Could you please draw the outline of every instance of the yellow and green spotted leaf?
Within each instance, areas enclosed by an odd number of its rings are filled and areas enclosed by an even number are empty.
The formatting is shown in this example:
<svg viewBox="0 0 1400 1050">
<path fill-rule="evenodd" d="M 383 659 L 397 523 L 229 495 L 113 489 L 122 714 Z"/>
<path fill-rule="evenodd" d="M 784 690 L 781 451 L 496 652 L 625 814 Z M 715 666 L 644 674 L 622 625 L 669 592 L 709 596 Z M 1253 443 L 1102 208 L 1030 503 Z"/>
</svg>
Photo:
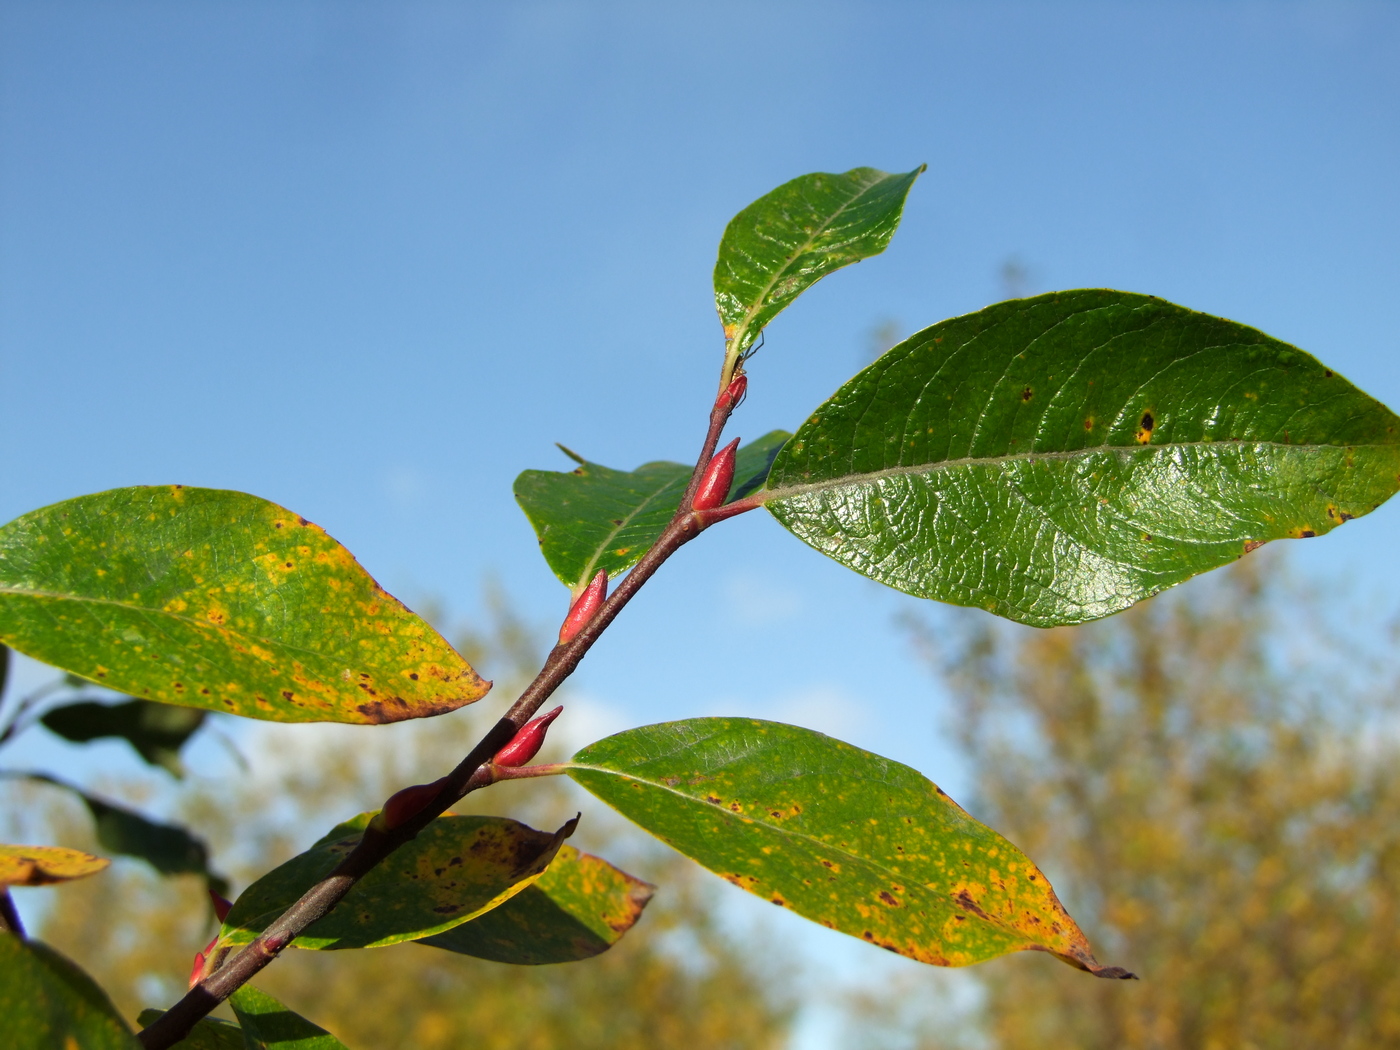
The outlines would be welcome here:
<svg viewBox="0 0 1400 1050">
<path fill-rule="evenodd" d="M 32 512 L 0 528 L 0 640 L 22 652 L 115 690 L 141 698 L 277 721 L 390 722 L 448 712 L 481 697 L 489 687 L 435 630 L 378 586 L 348 551 L 317 526 L 270 502 L 238 492 L 173 486 L 120 489 L 74 499 Z"/>
<path fill-rule="evenodd" d="M 543 872 L 576 823 L 572 820 L 555 833 L 541 832 L 507 818 L 447 814 L 437 819 L 362 878 L 332 912 L 313 924 L 292 943 L 298 948 L 325 950 L 384 946 L 442 933 L 496 907 L 527 887 Z M 357 844 L 373 813 L 366 813 L 339 825 L 305 852 L 263 876 L 240 895 L 225 919 L 219 937 L 220 945 L 236 946 L 249 942 L 316 882 L 328 875 Z"/>
<path fill-rule="evenodd" d="M 0 886 L 39 886 L 82 878 L 103 870 L 111 864 L 109 860 L 70 848 L 46 846 L 23 846 L 0 844 Z"/>
<path fill-rule="evenodd" d="M 820 552 L 866 576 L 917 596 L 974 606 L 1035 626 L 1069 625 L 1105 616 L 1202 572 L 1233 561 L 1268 540 L 1318 536 L 1381 505 L 1400 485 L 1400 417 L 1301 350 L 1240 324 L 1141 295 L 1092 288 L 1015 300 L 933 325 L 888 351 L 818 408 L 780 453 L 759 497 L 782 524 Z"/>
<path fill-rule="evenodd" d="M 568 763 L 567 773 L 585 788 L 664 841 L 741 888 L 829 927 L 925 963 L 961 967 L 1020 950 L 1043 950 L 1101 977 L 1127 977 L 1126 971 L 1098 964 L 1083 933 L 1059 902 L 1043 873 L 1009 841 L 975 820 L 918 771 L 812 731 L 778 723 L 743 719 L 703 718 L 638 728 L 604 739 L 582 750 Z"/>
<path fill-rule="evenodd" d="M 745 355 L 764 327 L 814 282 L 840 268 L 881 253 L 886 248 L 899 223 L 907 195 L 924 166 L 907 173 L 891 174 L 871 168 L 857 168 L 843 174 L 813 173 L 788 181 L 748 206 L 730 221 L 722 238 L 713 277 L 716 304 L 731 359 Z"/>
<path fill-rule="evenodd" d="M 634 565 L 658 539 L 675 514 L 693 469 L 677 463 L 662 461 L 648 463 L 631 472 L 616 471 L 570 454 L 580 466 L 570 472 L 527 470 L 515 480 L 514 495 L 536 531 L 544 558 L 560 580 L 576 594 L 602 569 L 612 578 Z M 790 434 L 775 430 L 739 449 L 729 500 L 744 497 L 761 486 L 776 455 Z"/>
<path fill-rule="evenodd" d="M 503 963 L 538 965 L 576 961 L 596 956 L 616 943 L 639 920 L 656 887 L 618 869 L 602 859 L 564 845 L 539 879 L 498 907 L 447 932 L 423 939 L 422 944 Z"/>
<path fill-rule="evenodd" d="M 41 942 L 23 939 L 11 933 L 0 933 L 0 1032 L 7 1050 L 142 1050 L 139 1044 L 103 990 L 75 964 Z"/>
<path fill-rule="evenodd" d="M 247 1050 L 243 1032 L 239 1025 L 215 1017 L 205 1017 L 196 1023 L 190 1033 L 174 1046 L 173 1050 Z M 138 1017 L 138 1024 L 144 1029 L 164 1014 L 162 1010 L 148 1008 L 141 1011 Z"/>
<path fill-rule="evenodd" d="M 231 995 L 229 1002 L 240 1024 L 245 1042 L 245 1050 L 346 1050 L 345 1045 L 328 1032 L 292 1011 L 270 995 L 245 984 Z"/>
</svg>

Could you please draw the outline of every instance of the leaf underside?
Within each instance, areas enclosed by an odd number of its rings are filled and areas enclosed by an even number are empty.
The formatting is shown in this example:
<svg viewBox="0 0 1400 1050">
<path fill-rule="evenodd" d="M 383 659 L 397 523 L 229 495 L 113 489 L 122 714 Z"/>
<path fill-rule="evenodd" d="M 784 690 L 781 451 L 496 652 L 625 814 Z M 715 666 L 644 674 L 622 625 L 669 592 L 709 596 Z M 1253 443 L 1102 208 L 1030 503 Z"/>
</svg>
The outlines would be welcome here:
<svg viewBox="0 0 1400 1050">
<path fill-rule="evenodd" d="M 229 1003 L 239 1021 L 247 1050 L 346 1050 L 345 1045 L 328 1032 L 292 1011 L 273 997 L 249 985 L 244 985 L 231 994 Z"/>
<path fill-rule="evenodd" d="M 1043 950 L 1102 977 L 1125 977 L 1125 970 L 1098 965 L 1082 932 L 1061 906 L 1043 873 L 1011 843 L 975 820 L 917 771 L 812 731 L 778 723 L 742 719 L 702 718 L 638 728 L 592 744 L 571 759 L 567 775 L 642 827 L 737 886 L 822 924 L 917 960 L 941 966 L 965 966 L 1018 950 Z"/>
<path fill-rule="evenodd" d="M 266 500 L 236 492 L 175 486 L 119 489 L 66 501 L 25 515 L 0 530 L 0 638 L 22 652 L 103 685 L 141 698 L 277 721 L 389 722 L 447 712 L 481 697 L 489 687 L 432 628 L 377 585 L 348 551 L 317 526 Z"/>
<path fill-rule="evenodd" d="M 729 223 L 722 238 L 713 277 L 716 303 L 731 355 L 746 353 L 764 327 L 810 285 L 835 270 L 883 252 L 898 226 L 907 194 L 923 167 L 908 173 L 890 174 L 871 168 L 857 168 L 842 174 L 812 173 L 787 182 L 745 208 Z"/>
<path fill-rule="evenodd" d="M 513 493 L 536 532 L 544 558 L 560 580 L 577 594 L 601 569 L 612 579 L 641 559 L 673 519 L 693 470 L 678 463 L 657 460 L 626 473 L 586 461 L 570 472 L 527 470 L 517 477 Z M 784 431 L 773 431 L 739 449 L 729 500 L 740 498 L 760 488 L 779 449 L 791 435 Z"/>
<path fill-rule="evenodd" d="M 302 949 L 329 950 L 386 946 L 443 932 L 494 908 L 531 884 L 546 867 L 575 824 L 571 821 L 553 835 L 504 818 L 447 814 L 440 817 L 364 876 L 333 911 L 307 928 L 292 944 Z M 242 893 L 226 917 L 219 936 L 220 945 L 240 945 L 250 941 L 316 882 L 328 875 L 357 844 L 373 813 L 364 813 L 336 827 L 308 850 L 263 876 Z"/>
<path fill-rule="evenodd" d="M 577 961 L 595 956 L 613 946 L 638 920 L 656 888 L 618 869 L 601 859 L 564 845 L 538 880 L 499 906 L 444 933 L 421 940 L 422 944 L 503 963 L 537 965 Z"/>
<path fill-rule="evenodd" d="M 1318 535 L 1372 510 L 1394 493 L 1400 474 L 1400 418 L 1309 355 L 1247 327 L 1145 296 L 1106 290 L 1082 290 L 1007 302 L 927 328 L 898 345 L 846 384 L 806 421 L 775 461 L 764 494 L 773 516 L 807 543 L 852 569 L 911 594 L 980 608 L 1038 627 L 1077 623 L 1106 616 L 1203 571 L 1232 561 L 1267 540 Z"/>
<path fill-rule="evenodd" d="M 109 866 L 110 861 L 75 849 L 49 846 L 23 846 L 0 844 L 0 888 L 13 885 L 37 886 L 73 880 L 97 873 Z"/>
<path fill-rule="evenodd" d="M 88 975 L 59 953 L 38 941 L 23 939 L 11 933 L 0 933 L 0 1027 L 7 1050 L 48 1050 L 76 1048 L 83 1050 L 142 1050 L 106 994 Z"/>
</svg>

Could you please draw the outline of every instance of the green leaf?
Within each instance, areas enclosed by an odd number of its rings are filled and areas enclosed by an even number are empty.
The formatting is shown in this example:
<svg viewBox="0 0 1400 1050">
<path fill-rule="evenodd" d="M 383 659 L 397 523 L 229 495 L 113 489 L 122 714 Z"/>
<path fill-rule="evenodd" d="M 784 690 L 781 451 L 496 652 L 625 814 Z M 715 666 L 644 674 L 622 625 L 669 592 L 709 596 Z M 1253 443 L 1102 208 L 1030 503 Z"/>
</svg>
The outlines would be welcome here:
<svg viewBox="0 0 1400 1050">
<path fill-rule="evenodd" d="M 647 830 L 737 886 L 817 922 L 925 963 L 960 967 L 1019 950 L 1043 950 L 1100 976 L 1125 977 L 1124 971 L 1099 965 L 1074 920 L 1064 911 L 1044 875 L 1010 842 L 975 820 L 916 770 L 806 729 L 756 720 L 703 718 L 638 728 L 596 742 L 575 755 L 566 770 L 575 781 Z"/>
<path fill-rule="evenodd" d="M 577 821 L 570 821 L 552 835 L 506 818 L 448 814 L 436 819 L 414 838 L 370 871 L 329 914 L 310 926 L 292 944 L 299 948 L 324 950 L 375 947 L 418 939 L 447 930 L 492 909 L 528 886 L 543 872 L 565 838 L 571 835 Z M 220 945 L 247 944 L 310 887 L 330 873 L 357 844 L 373 813 L 362 814 L 337 826 L 308 850 L 258 879 L 236 900 L 219 933 Z"/>
<path fill-rule="evenodd" d="M 526 470 L 515 480 L 514 495 L 537 533 L 543 555 L 557 577 L 577 594 L 601 568 L 612 578 L 634 565 L 656 541 L 675 515 L 693 468 L 665 461 L 651 462 L 629 472 L 613 470 L 569 454 L 581 465 L 572 472 Z M 739 449 L 730 499 L 743 497 L 761 486 L 779 449 L 791 434 L 775 430 Z"/>
<path fill-rule="evenodd" d="M 250 986 L 244 985 L 232 994 L 229 1001 L 241 1025 L 247 1050 L 346 1050 L 345 1045 L 329 1033 L 290 1010 L 273 997 Z"/>
<path fill-rule="evenodd" d="M 1394 493 L 1400 473 L 1400 418 L 1302 351 L 1241 325 L 1137 294 L 1086 289 L 1007 302 L 929 327 L 889 351 L 817 409 L 778 456 L 762 496 L 774 517 L 808 544 L 854 570 L 911 594 L 981 608 L 1035 626 L 1078 623 L 1108 615 L 1201 572 L 1234 560 L 1266 540 L 1318 535 L 1374 509 Z"/>
<path fill-rule="evenodd" d="M 239 1026 L 219 1018 L 205 1017 L 195 1024 L 189 1035 L 174 1046 L 172 1050 L 246 1050 L 244 1035 Z M 138 1023 L 144 1028 L 148 1027 L 166 1011 L 145 1008 L 138 1016 Z"/>
<path fill-rule="evenodd" d="M 813 173 L 791 180 L 751 204 L 730 221 L 721 240 L 714 276 L 715 297 L 731 360 L 744 355 L 767 324 L 809 286 L 835 270 L 883 252 L 899 223 L 907 194 L 925 165 L 908 173 L 891 175 L 871 168 L 857 168 L 843 174 Z"/>
<path fill-rule="evenodd" d="M 0 638 L 17 650 L 115 690 L 152 700 L 278 721 L 390 722 L 448 712 L 481 697 L 489 687 L 430 626 L 381 589 L 346 550 L 317 526 L 272 503 L 243 493 L 175 486 L 120 489 L 66 501 L 28 514 L 0 529 Z"/>
<path fill-rule="evenodd" d="M 603 860 L 565 845 L 537 881 L 498 907 L 470 921 L 419 943 L 503 963 L 538 965 L 577 961 L 595 956 L 611 947 L 639 920 L 656 887 L 619 870 Z"/>
<path fill-rule="evenodd" d="M 69 791 L 81 799 L 92 815 L 99 844 L 110 852 L 134 857 L 144 861 L 162 875 L 197 874 L 204 876 L 212 889 L 222 894 L 227 892 L 227 881 L 208 868 L 208 851 L 204 842 L 178 826 L 157 822 L 122 806 L 92 795 L 65 781 L 43 773 L 27 773 L 24 778 L 44 783 Z"/>
<path fill-rule="evenodd" d="M 61 706 L 46 713 L 41 719 L 46 728 L 67 740 L 77 743 L 86 743 L 95 739 L 113 737 L 125 739 L 147 763 L 161 766 L 177 778 L 184 775 L 178 752 L 202 724 L 208 713 L 203 710 L 146 700 L 135 699 L 117 704 L 82 701 Z"/>
<path fill-rule="evenodd" d="M 54 950 L 37 941 L 23 939 L 11 933 L 0 933 L 0 1017 L 7 1050 L 141 1050 L 138 1043 L 106 994 L 85 972 Z"/>
<path fill-rule="evenodd" d="M 37 886 L 68 881 L 100 872 L 110 865 L 110 861 L 75 849 L 49 846 L 23 846 L 0 844 L 0 890 L 10 885 Z"/>
</svg>

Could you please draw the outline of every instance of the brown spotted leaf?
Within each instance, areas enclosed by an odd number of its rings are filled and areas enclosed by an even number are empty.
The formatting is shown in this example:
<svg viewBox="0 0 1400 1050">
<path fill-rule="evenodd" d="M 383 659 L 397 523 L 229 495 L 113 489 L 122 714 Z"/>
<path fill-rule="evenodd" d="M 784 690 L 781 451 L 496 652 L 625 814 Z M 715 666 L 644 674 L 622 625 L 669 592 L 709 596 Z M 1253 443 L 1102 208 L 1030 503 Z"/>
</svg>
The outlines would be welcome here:
<svg viewBox="0 0 1400 1050">
<path fill-rule="evenodd" d="M 1008 840 L 976 821 L 918 771 L 809 730 L 778 723 L 744 719 L 701 718 L 634 729 L 599 741 L 576 754 L 566 770 L 573 779 L 656 836 L 738 886 L 815 921 L 919 961 L 944 966 L 964 966 L 1020 950 L 1043 950 L 1101 977 L 1127 977 L 1126 971 L 1098 964 L 1082 931 L 1061 905 L 1042 872 Z"/>
<path fill-rule="evenodd" d="M 238 492 L 173 486 L 126 488 L 73 499 L 28 514 L 0 529 L 0 641 L 31 656 L 135 697 L 278 721 L 390 722 L 444 713 L 480 698 L 489 687 L 435 630 L 378 586 L 347 550 L 314 524 L 270 502 Z"/>
<path fill-rule="evenodd" d="M 538 878 L 577 823 L 571 820 L 553 835 L 506 818 L 447 814 L 437 819 L 369 872 L 330 913 L 312 925 L 292 943 L 298 948 L 326 950 L 383 946 L 442 933 L 504 903 Z M 317 881 L 325 877 L 357 844 L 373 813 L 364 813 L 336 827 L 308 850 L 263 876 L 240 895 L 225 920 L 219 936 L 221 946 L 248 943 Z"/>
<path fill-rule="evenodd" d="M 0 887 L 13 885 L 36 886 L 78 879 L 99 872 L 109 866 L 110 861 L 75 849 L 47 846 L 23 846 L 0 844 Z"/>
<path fill-rule="evenodd" d="M 541 878 L 498 907 L 449 931 L 422 940 L 427 945 L 503 963 L 538 965 L 575 961 L 593 957 L 613 946 L 639 920 L 656 887 L 619 870 L 602 859 L 564 845 Z"/>
</svg>

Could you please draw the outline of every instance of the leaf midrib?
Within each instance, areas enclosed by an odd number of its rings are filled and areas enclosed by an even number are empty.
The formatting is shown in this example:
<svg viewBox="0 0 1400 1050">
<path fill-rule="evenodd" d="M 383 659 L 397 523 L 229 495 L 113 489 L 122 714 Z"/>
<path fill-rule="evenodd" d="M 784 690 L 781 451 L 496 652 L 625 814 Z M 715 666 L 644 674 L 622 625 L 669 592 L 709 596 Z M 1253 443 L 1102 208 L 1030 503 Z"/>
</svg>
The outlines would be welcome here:
<svg viewBox="0 0 1400 1050">
<path fill-rule="evenodd" d="M 736 329 L 734 338 L 730 342 L 730 347 L 740 347 L 748 333 L 752 321 L 762 309 L 774 287 L 799 257 L 809 251 L 814 243 L 835 221 L 857 201 L 876 186 L 899 175 L 884 173 L 882 177 L 870 182 L 828 216 L 798 248 L 786 256 L 782 265 L 763 287 L 761 293 L 753 304 L 745 313 Z"/>
<path fill-rule="evenodd" d="M 1175 442 L 1158 445 L 1123 446 L 1115 445 L 1097 445 L 1075 450 L 1057 451 L 1032 451 L 984 457 L 969 456 L 928 463 L 890 467 L 877 471 L 852 473 L 815 482 L 761 489 L 747 497 L 757 505 L 831 489 L 869 484 L 891 477 L 931 473 L 973 466 L 993 466 L 1021 462 L 1034 462 L 1039 460 L 1068 461 L 1108 452 L 1125 459 L 1130 457 L 1163 454 L 1177 449 L 1202 447 L 1235 448 L 1277 448 L 1301 451 L 1320 449 L 1400 449 L 1400 445 L 1384 444 L 1356 444 L 1338 445 L 1322 443 L 1299 444 L 1267 441 L 1220 440 L 1215 441 Z"/>
<path fill-rule="evenodd" d="M 597 544 L 579 579 L 570 588 L 576 590 L 588 583 L 595 571 L 601 555 L 615 538 L 632 523 L 636 516 L 640 514 L 648 507 L 669 487 L 685 480 L 683 474 L 668 480 L 645 497 L 644 501 L 623 517 L 621 524 L 613 527 L 604 540 Z M 675 464 L 682 471 L 686 471 L 683 465 Z"/>
<path fill-rule="evenodd" d="M 778 833 L 808 842 L 824 851 L 833 852 L 906 883 L 910 882 L 907 875 L 884 865 L 877 861 L 846 849 L 823 841 L 811 835 L 774 824 L 761 818 L 750 817 L 745 818 L 721 806 L 717 806 L 680 791 L 668 784 L 650 780 L 603 767 L 575 762 L 567 762 L 565 768 L 584 769 L 639 782 L 656 789 L 670 793 L 694 805 L 711 809 L 731 821 L 741 821 L 745 819 Z M 943 895 L 920 880 L 916 885 L 934 897 L 942 899 Z M 974 914 L 970 917 L 1005 932 L 1007 928 L 988 919 L 983 919 Z M 1019 931 L 1011 930 L 1014 934 L 1026 939 Z"/>
</svg>

